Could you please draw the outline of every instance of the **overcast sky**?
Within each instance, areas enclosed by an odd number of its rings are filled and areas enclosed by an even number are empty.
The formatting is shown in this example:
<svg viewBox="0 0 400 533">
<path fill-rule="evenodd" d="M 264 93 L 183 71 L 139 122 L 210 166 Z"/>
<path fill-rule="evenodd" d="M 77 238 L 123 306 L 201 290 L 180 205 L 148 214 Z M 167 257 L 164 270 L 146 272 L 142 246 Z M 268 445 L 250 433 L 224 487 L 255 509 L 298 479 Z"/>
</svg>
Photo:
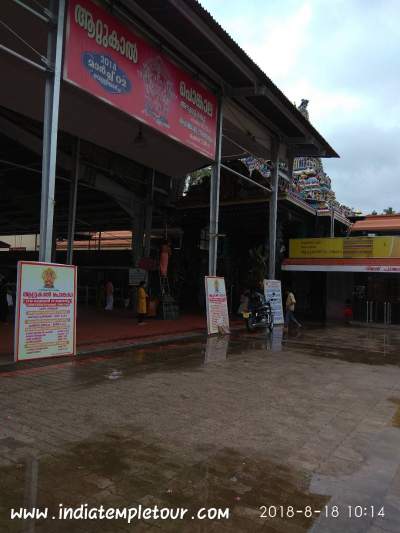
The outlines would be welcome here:
<svg viewBox="0 0 400 533">
<path fill-rule="evenodd" d="M 308 107 L 312 123 L 340 155 L 341 159 L 324 159 L 324 166 L 331 179 L 338 201 L 367 213 L 375 209 L 379 212 L 389 206 L 400 212 L 400 0 L 201 0 L 202 4 L 284 93 L 293 102 L 299 104 L 302 98 L 311 100 Z"/>
</svg>

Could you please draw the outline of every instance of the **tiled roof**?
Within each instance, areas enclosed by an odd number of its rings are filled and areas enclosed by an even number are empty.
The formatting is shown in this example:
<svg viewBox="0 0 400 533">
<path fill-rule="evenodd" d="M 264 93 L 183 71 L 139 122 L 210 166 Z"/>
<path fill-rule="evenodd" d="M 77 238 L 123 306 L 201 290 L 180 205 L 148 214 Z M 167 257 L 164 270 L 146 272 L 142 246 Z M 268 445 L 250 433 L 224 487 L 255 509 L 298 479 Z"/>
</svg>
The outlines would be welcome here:
<svg viewBox="0 0 400 533">
<path fill-rule="evenodd" d="M 365 217 L 363 220 L 356 221 L 353 225 L 351 229 L 352 233 L 356 232 L 367 231 L 373 232 L 378 231 L 400 231 L 400 215 L 373 215 Z"/>
</svg>

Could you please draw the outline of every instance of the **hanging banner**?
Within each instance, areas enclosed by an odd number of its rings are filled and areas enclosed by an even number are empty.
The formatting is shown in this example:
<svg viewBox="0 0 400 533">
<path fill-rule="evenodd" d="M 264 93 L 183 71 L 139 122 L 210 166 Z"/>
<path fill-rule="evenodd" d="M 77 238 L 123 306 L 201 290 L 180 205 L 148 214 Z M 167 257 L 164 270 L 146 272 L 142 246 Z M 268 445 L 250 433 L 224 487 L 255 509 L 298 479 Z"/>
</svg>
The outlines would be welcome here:
<svg viewBox="0 0 400 533">
<path fill-rule="evenodd" d="M 64 79 L 95 96 L 211 159 L 215 159 L 217 119 L 217 100 L 214 94 L 174 64 L 167 56 L 151 46 L 142 38 L 109 13 L 89 0 L 69 0 L 65 48 Z"/>
<path fill-rule="evenodd" d="M 77 266 L 21 261 L 18 264 L 17 298 L 15 332 L 14 357 L 16 361 L 71 355 L 76 355 L 76 304 L 77 292 L 76 288 Z"/>
<path fill-rule="evenodd" d="M 266 300 L 270 303 L 274 321 L 274 325 L 284 324 L 284 318 L 282 302 L 281 280 L 270 280 L 264 279 L 264 293 Z"/>
<path fill-rule="evenodd" d="M 224 278 L 218 277 L 206 276 L 205 279 L 206 304 L 207 314 L 207 322 L 208 334 L 225 333 L 229 333 L 229 318 L 226 291 Z"/>
</svg>

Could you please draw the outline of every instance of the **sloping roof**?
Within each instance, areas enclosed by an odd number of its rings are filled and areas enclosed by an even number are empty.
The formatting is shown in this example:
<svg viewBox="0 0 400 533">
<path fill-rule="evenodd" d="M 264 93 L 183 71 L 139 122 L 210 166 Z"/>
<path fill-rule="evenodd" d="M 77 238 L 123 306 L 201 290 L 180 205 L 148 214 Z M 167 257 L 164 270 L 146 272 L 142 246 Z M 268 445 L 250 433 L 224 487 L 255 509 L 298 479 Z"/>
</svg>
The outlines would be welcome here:
<svg viewBox="0 0 400 533">
<path fill-rule="evenodd" d="M 392 231 L 400 231 L 400 215 L 372 215 L 364 217 L 366 218 L 355 222 L 351 228 L 351 233 L 359 232 Z"/>
<path fill-rule="evenodd" d="M 231 48 L 233 52 L 239 56 L 242 61 L 246 63 L 259 79 L 260 83 L 265 83 L 271 91 L 291 113 L 295 115 L 296 119 L 304 125 L 312 135 L 316 137 L 321 144 L 325 146 L 326 150 L 326 157 L 340 157 L 337 153 L 296 107 L 272 81 L 265 73 L 250 57 L 228 33 L 213 17 L 201 4 L 198 0 L 186 0 L 187 3 L 211 26 L 221 39 Z"/>
<path fill-rule="evenodd" d="M 139 19 L 146 25 L 150 33 L 158 33 L 159 45 L 165 45 L 180 57 L 185 57 L 186 64 L 191 66 L 194 72 L 200 73 L 220 88 L 221 82 L 233 91 L 231 96 L 228 91 L 227 95 L 241 100 L 242 104 L 248 105 L 271 124 L 276 125 L 287 138 L 299 139 L 299 144 L 292 143 L 296 155 L 303 155 L 329 157 L 340 157 L 330 145 L 293 104 L 201 4 L 198 0 L 149 0 L 143 3 L 136 0 L 121 0 L 121 7 L 125 7 L 132 17 Z M 279 53 L 278 48 L 270 53 Z"/>
</svg>

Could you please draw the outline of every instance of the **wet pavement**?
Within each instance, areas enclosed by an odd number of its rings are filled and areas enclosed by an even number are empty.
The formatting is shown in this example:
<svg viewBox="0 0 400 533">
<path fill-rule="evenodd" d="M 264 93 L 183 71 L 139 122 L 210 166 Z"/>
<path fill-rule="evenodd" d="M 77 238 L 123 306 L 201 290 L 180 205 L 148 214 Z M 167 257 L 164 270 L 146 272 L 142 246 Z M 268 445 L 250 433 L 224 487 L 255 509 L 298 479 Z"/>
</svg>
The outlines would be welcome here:
<svg viewBox="0 0 400 533">
<path fill-rule="evenodd" d="M 31 363 L 0 368 L 0 532 L 156 532 L 365 532 L 400 532 L 400 332 L 348 327 L 306 327 L 287 334 L 277 327 L 273 335 L 236 333 L 230 337 L 188 340 L 94 357 Z M 108 509 L 189 509 L 182 520 L 148 518 L 89 520 L 77 519 L 84 514 L 84 509 Z M 22 507 L 49 509 L 48 519 L 10 520 L 10 510 Z M 196 513 L 201 509 L 229 509 L 229 518 L 201 520 Z M 76 520 L 59 520 L 60 505 L 77 510 Z"/>
</svg>

